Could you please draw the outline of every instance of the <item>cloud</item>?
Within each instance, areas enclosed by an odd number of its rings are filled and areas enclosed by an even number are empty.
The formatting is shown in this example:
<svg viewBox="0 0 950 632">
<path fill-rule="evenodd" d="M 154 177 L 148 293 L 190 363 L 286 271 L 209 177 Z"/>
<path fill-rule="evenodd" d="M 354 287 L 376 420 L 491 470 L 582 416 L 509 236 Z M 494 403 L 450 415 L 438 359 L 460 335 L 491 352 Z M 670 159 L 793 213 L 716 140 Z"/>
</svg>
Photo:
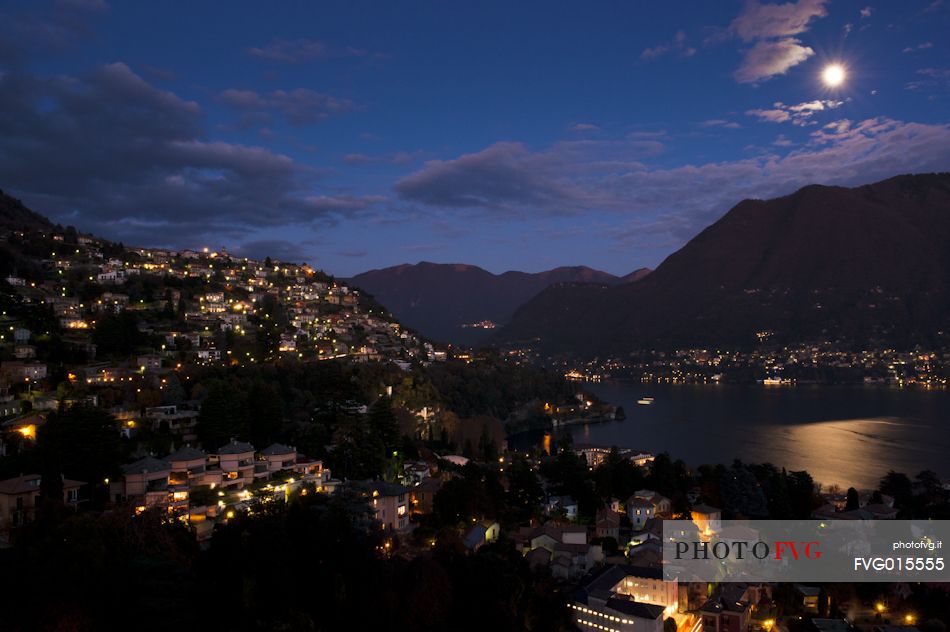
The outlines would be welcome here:
<svg viewBox="0 0 950 632">
<path fill-rule="evenodd" d="M 775 102 L 772 108 L 764 109 L 753 109 L 746 111 L 747 115 L 755 117 L 764 122 L 780 123 L 789 122 L 801 126 L 805 126 L 815 124 L 811 119 L 816 112 L 835 109 L 843 105 L 845 101 L 827 100 L 816 100 L 793 105 L 787 105 L 781 102 Z"/>
<path fill-rule="evenodd" d="M 803 62 L 814 55 L 814 51 L 793 36 L 803 33 L 808 30 L 813 19 L 827 16 L 826 0 L 802 0 L 780 4 L 764 4 L 753 0 L 749 0 L 742 11 L 730 24 L 729 32 L 745 42 L 754 44 L 744 52 L 742 62 L 733 75 L 739 83 L 753 83 L 770 79 L 775 76 L 784 74 L 791 68 Z"/>
<path fill-rule="evenodd" d="M 202 109 L 197 103 L 151 85 L 122 62 L 104 65 L 86 75 L 42 77 L 18 73 L 0 74 L 0 139 L 0 180 L 37 210 L 52 215 L 53 219 L 124 241 L 178 243 L 182 240 L 238 238 L 260 227 L 330 223 L 379 203 L 382 198 L 319 190 L 315 172 L 285 155 L 264 148 L 212 140 L 204 134 Z"/>
<path fill-rule="evenodd" d="M 342 250 L 334 252 L 335 255 L 344 257 L 353 258 L 360 258 L 368 256 L 368 251 L 364 250 Z"/>
<path fill-rule="evenodd" d="M 732 31 L 744 41 L 749 42 L 764 39 L 783 38 L 805 32 L 814 18 L 820 18 L 827 15 L 826 5 L 828 0 L 801 0 L 780 4 L 764 4 L 751 0 L 731 24 Z"/>
<path fill-rule="evenodd" d="M 349 57 L 381 59 L 384 55 L 371 53 L 363 49 L 351 47 L 339 49 L 319 40 L 302 38 L 298 39 L 277 39 L 264 46 L 246 48 L 246 51 L 250 56 L 266 60 L 287 63 L 298 63 L 307 61 Z"/>
<path fill-rule="evenodd" d="M 950 126 L 912 123 L 880 117 L 855 123 L 839 121 L 812 134 L 807 144 L 789 150 L 783 136 L 776 139 L 776 144 L 757 156 L 739 160 L 686 165 L 665 169 L 653 168 L 639 161 L 615 159 L 618 147 L 589 143 L 584 150 L 560 142 L 542 151 L 532 151 L 519 142 L 499 143 L 454 159 L 428 162 L 423 168 L 397 183 L 396 192 L 403 201 L 422 206 L 439 215 L 463 214 L 489 219 L 538 218 L 606 213 L 618 218 L 614 223 L 619 228 L 648 226 L 654 234 L 682 243 L 743 198 L 781 196 L 809 183 L 853 185 L 908 172 L 945 170 L 950 158 Z"/>
<path fill-rule="evenodd" d="M 594 124 L 588 123 L 576 123 L 570 127 L 570 130 L 576 132 L 600 131 L 600 127 Z"/>
<path fill-rule="evenodd" d="M 299 88 L 289 91 L 279 90 L 268 93 L 261 93 L 251 90 L 229 89 L 222 92 L 217 96 L 219 101 L 242 113 L 240 125 L 244 127 L 260 124 L 269 124 L 272 113 L 278 113 L 293 126 L 301 126 L 326 120 L 332 116 L 343 114 L 358 109 L 351 101 L 334 97 L 326 94 L 303 88 Z"/>
<path fill-rule="evenodd" d="M 741 64 L 734 74 L 735 79 L 740 83 L 752 83 L 769 79 L 777 75 L 783 75 L 792 67 L 796 66 L 815 54 L 812 48 L 803 45 L 801 41 L 792 38 L 778 40 L 760 41 L 747 51 Z"/>
<path fill-rule="evenodd" d="M 916 71 L 916 74 L 923 78 L 906 83 L 905 88 L 909 90 L 916 91 L 927 89 L 933 89 L 950 88 L 950 69 L 932 68 L 924 68 Z"/>
<path fill-rule="evenodd" d="M 447 161 L 428 161 L 423 169 L 396 182 L 395 191 L 404 199 L 433 206 L 463 208 L 503 209 L 512 205 L 553 208 L 565 203 L 578 202 L 570 187 L 559 183 L 547 175 L 554 169 L 553 157 L 530 152 L 522 143 L 505 142 L 492 145 L 481 151 Z"/>
<path fill-rule="evenodd" d="M 872 15 L 873 9 L 871 6 L 866 6 L 859 11 L 860 18 L 865 19 L 869 18 Z"/>
<path fill-rule="evenodd" d="M 100 0 L 62 0 L 46 3 L 6 3 L 9 7 L 0 7 L 0 64 L 23 64 L 35 58 L 67 51 L 94 35 L 93 25 L 97 16 L 109 9 L 108 4 Z"/>
<path fill-rule="evenodd" d="M 902 53 L 911 53 L 917 51 L 929 49 L 933 47 L 932 42 L 925 42 L 916 46 L 908 47 L 902 49 Z"/>
<path fill-rule="evenodd" d="M 739 123 L 723 119 L 709 119 L 699 123 L 699 127 L 719 127 L 729 129 L 738 129 L 742 127 Z"/>
<path fill-rule="evenodd" d="M 642 60 L 650 60 L 655 59 L 669 53 L 675 52 L 685 57 L 690 57 L 696 53 L 696 49 L 687 45 L 687 38 L 685 32 L 681 30 L 676 32 L 673 38 L 670 42 L 662 44 L 649 48 L 643 50 L 640 56 Z"/>
</svg>

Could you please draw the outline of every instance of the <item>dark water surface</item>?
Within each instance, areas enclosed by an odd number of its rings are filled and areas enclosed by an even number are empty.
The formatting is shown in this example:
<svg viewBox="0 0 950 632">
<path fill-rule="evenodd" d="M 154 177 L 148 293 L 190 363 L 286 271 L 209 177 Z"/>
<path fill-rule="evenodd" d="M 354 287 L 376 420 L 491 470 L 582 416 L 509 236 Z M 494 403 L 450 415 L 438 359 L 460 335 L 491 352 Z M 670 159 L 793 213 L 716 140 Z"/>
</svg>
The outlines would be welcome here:
<svg viewBox="0 0 950 632">
<path fill-rule="evenodd" d="M 805 469 L 820 483 L 871 489 L 890 468 L 912 476 L 923 469 L 935 470 L 945 482 L 950 478 L 950 392 L 943 390 L 925 390 L 856 386 L 805 386 L 663 385 L 634 382 L 606 382 L 584 386 L 605 400 L 624 407 L 627 417 L 625 421 L 571 427 L 575 442 L 594 443 L 644 449 L 655 453 L 665 451 L 693 466 L 705 463 L 730 463 L 737 457 L 748 463 L 768 461 L 791 470 Z M 638 398 L 654 397 L 653 406 L 637 405 Z"/>
</svg>

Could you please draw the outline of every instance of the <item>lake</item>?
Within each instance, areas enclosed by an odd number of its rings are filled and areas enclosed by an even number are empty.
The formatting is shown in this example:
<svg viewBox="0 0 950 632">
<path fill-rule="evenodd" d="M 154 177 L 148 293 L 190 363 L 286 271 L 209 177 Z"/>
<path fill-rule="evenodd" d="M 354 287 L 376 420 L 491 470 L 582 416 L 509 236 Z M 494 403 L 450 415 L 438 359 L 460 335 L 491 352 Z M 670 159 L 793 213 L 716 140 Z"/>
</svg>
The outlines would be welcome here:
<svg viewBox="0 0 950 632">
<path fill-rule="evenodd" d="M 806 469 L 818 483 L 872 489 L 890 468 L 912 476 L 925 468 L 937 472 L 945 482 L 950 478 L 950 392 L 943 390 L 924 390 L 863 386 L 799 386 L 673 385 L 612 381 L 586 384 L 586 388 L 608 402 L 625 407 L 626 421 L 568 427 L 576 442 L 612 445 L 642 449 L 655 453 L 665 451 L 693 466 L 708 463 L 730 464 L 737 457 L 748 463 L 767 462 L 792 470 Z M 654 397 L 653 405 L 637 405 L 638 398 Z"/>
</svg>

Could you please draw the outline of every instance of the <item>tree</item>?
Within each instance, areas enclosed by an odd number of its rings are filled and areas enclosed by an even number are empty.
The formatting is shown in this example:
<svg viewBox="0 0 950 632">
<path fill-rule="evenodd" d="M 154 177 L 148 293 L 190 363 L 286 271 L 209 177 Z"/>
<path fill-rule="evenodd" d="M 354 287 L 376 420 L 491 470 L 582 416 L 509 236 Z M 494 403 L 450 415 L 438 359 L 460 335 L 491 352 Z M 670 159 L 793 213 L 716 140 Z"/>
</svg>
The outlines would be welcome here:
<svg viewBox="0 0 950 632">
<path fill-rule="evenodd" d="M 722 499 L 726 508 L 730 510 L 737 516 L 748 518 L 762 518 L 768 516 L 768 508 L 766 498 L 760 485 L 752 473 L 741 462 L 736 461 L 723 477 L 720 483 Z"/>
<path fill-rule="evenodd" d="M 245 438 L 247 434 L 247 419 L 245 413 L 244 398 L 239 390 L 235 389 L 229 382 L 222 380 L 212 380 L 207 385 L 207 394 L 202 402 L 201 409 L 197 422 L 196 429 L 199 439 L 204 447 L 209 450 L 214 450 L 228 442 L 232 438 Z"/>
<path fill-rule="evenodd" d="M 494 462 L 498 456 L 498 447 L 496 441 L 489 435 L 488 423 L 483 423 L 479 443 L 479 454 L 484 462 L 489 463 Z"/>
<path fill-rule="evenodd" d="M 399 425 L 395 414 L 392 408 L 391 399 L 384 397 L 380 397 L 371 406 L 368 412 L 369 431 L 379 438 L 387 455 L 398 448 L 399 434 Z"/>
<path fill-rule="evenodd" d="M 807 471 L 795 471 L 788 473 L 787 480 L 791 518 L 804 519 L 809 517 L 819 501 L 816 497 L 816 487 L 813 479 Z"/>
<path fill-rule="evenodd" d="M 859 495 L 857 491 L 854 487 L 849 487 L 847 491 L 845 511 L 851 511 L 856 510 L 860 507 L 859 499 Z"/>
<path fill-rule="evenodd" d="M 163 404 L 170 405 L 180 404 L 185 398 L 185 392 L 176 372 L 170 372 L 165 379 L 166 381 L 162 388 L 163 398 Z"/>
<path fill-rule="evenodd" d="M 124 310 L 121 314 L 106 313 L 100 317 L 92 334 L 92 339 L 96 346 L 97 354 L 104 356 L 129 356 L 136 347 L 144 343 L 147 337 L 138 329 L 137 316 L 132 312 Z"/>
<path fill-rule="evenodd" d="M 525 521 L 535 515 L 543 498 L 543 489 L 537 475 L 524 458 L 519 458 L 513 462 L 506 472 L 509 485 L 507 493 L 508 505 L 516 515 L 512 517 L 517 522 Z"/>
<path fill-rule="evenodd" d="M 86 406 L 76 406 L 50 414 L 45 424 L 39 427 L 37 434 L 37 444 L 42 470 L 42 495 L 47 502 L 62 502 L 62 481 L 64 477 L 80 480 L 90 485 L 94 502 L 104 500 L 97 497 L 97 492 L 104 489 L 104 479 L 115 476 L 123 459 L 121 440 L 116 419 L 104 411 Z"/>
<path fill-rule="evenodd" d="M 913 496 L 913 489 L 912 484 L 909 478 L 906 474 L 890 470 L 882 479 L 879 486 L 879 490 L 884 494 L 889 495 L 895 499 L 895 506 L 902 508 L 907 508 L 912 504 Z"/>
<path fill-rule="evenodd" d="M 279 392 L 273 383 L 261 380 L 256 380 L 248 391 L 247 402 L 247 414 L 250 441 L 258 448 L 266 447 L 276 440 L 281 430 L 283 418 L 283 408 Z"/>
</svg>

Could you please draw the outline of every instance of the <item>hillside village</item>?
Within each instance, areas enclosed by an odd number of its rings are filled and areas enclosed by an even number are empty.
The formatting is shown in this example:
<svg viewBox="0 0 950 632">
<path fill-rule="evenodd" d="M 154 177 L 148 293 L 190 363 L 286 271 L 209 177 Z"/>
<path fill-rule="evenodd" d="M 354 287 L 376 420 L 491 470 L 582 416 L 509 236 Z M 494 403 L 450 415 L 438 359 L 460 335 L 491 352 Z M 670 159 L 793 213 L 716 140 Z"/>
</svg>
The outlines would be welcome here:
<svg viewBox="0 0 950 632">
<path fill-rule="evenodd" d="M 0 546 L 18 554 L 42 542 L 50 528 L 72 528 L 86 518 L 106 521 L 123 534 L 149 528 L 168 556 L 229 550 L 236 556 L 255 555 L 234 533 L 266 533 L 275 517 L 339 515 L 332 532 L 322 520 L 307 527 L 314 538 L 355 537 L 346 565 L 365 552 L 383 564 L 440 564 L 448 570 L 501 555 L 506 572 L 516 572 L 527 585 L 550 586 L 550 597 L 524 596 L 554 628 L 664 632 L 805 630 L 795 622 L 806 616 L 819 632 L 834 629 L 844 603 L 871 624 L 899 616 L 924 598 L 909 588 L 882 587 L 888 611 L 869 609 L 859 595 L 834 595 L 823 587 L 667 581 L 662 571 L 663 520 L 689 519 L 700 533 L 715 530 L 723 516 L 872 520 L 945 515 L 948 487 L 925 471 L 912 480 L 896 473 L 873 492 L 819 490 L 806 472 L 786 472 L 770 465 L 688 468 L 680 461 L 636 449 L 578 444 L 551 434 L 556 426 L 622 418 L 622 411 L 583 392 L 577 382 L 486 352 L 436 346 L 403 327 L 369 296 L 305 264 L 247 258 L 220 251 L 131 248 L 33 219 L 0 231 L 2 320 L 0 343 Z M 508 433 L 542 430 L 540 447 L 508 450 Z"/>
</svg>

